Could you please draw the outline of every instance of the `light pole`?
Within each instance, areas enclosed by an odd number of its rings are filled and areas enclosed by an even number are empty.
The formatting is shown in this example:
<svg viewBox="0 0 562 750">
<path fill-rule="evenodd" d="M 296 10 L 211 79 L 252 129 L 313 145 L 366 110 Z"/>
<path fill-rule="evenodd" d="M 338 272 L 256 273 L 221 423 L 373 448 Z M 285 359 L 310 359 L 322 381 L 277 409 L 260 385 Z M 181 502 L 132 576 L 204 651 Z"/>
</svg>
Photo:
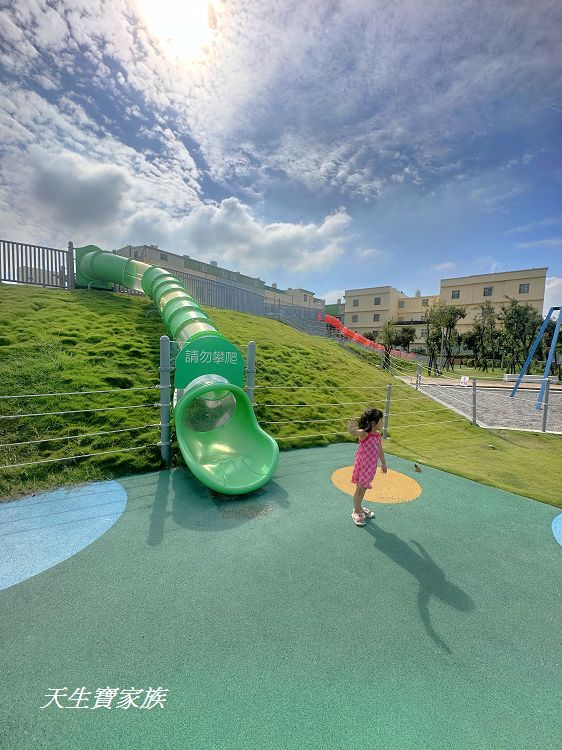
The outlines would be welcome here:
<svg viewBox="0 0 562 750">
<path fill-rule="evenodd" d="M 444 329 L 442 326 L 441 337 L 441 345 L 439 363 L 439 374 L 442 374 L 442 360 L 443 356 L 444 340 Z"/>
</svg>

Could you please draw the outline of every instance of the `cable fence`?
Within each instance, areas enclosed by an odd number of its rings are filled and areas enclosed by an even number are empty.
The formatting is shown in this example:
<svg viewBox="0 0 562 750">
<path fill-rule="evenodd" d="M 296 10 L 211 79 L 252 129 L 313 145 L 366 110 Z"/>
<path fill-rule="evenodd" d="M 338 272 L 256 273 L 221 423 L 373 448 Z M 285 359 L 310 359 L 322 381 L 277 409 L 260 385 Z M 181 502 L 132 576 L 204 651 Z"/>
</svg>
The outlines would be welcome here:
<svg viewBox="0 0 562 750">
<path fill-rule="evenodd" d="M 122 467 L 130 455 L 145 450 L 150 462 L 158 466 L 158 452 L 163 460 L 169 447 L 169 437 L 166 442 L 162 437 L 170 426 L 170 418 L 163 419 L 170 411 L 169 394 L 161 372 L 160 384 L 116 388 L 52 389 L 41 392 L 36 388 L 24 393 L 5 393 L 0 395 L 0 468 L 4 487 L 9 476 L 17 476 L 9 470 L 40 472 L 51 464 L 67 466 L 78 460 L 89 459 L 114 462 Z"/>
<path fill-rule="evenodd" d="M 546 386 L 546 397 L 540 412 L 535 409 L 535 395 L 520 391 L 513 400 L 508 389 L 481 387 L 474 380 L 467 388 L 454 381 L 439 383 L 409 371 L 405 379 L 402 368 L 391 364 L 390 375 L 397 374 L 399 379 L 390 383 L 351 383 L 336 386 L 282 381 L 254 382 L 256 370 L 255 345 L 251 342 L 244 347 L 246 354 L 246 392 L 253 403 L 257 421 L 285 448 L 357 441 L 348 431 L 348 420 L 357 418 L 366 408 L 377 407 L 384 412 L 384 437 L 394 436 L 406 441 L 411 431 L 432 426 L 444 430 L 444 436 L 453 446 L 457 438 L 461 441 L 473 426 L 562 433 L 562 392 Z M 147 451 L 151 466 L 170 465 L 172 436 L 171 398 L 174 358 L 178 348 L 165 336 L 160 339 L 160 375 L 158 383 L 133 387 L 78 390 L 51 390 L 41 393 L 35 387 L 24 393 L 0 394 L 0 468 L 1 472 L 26 471 L 83 460 L 124 462 L 128 455 Z M 480 449 L 470 445 L 467 449 L 477 455 Z"/>
</svg>

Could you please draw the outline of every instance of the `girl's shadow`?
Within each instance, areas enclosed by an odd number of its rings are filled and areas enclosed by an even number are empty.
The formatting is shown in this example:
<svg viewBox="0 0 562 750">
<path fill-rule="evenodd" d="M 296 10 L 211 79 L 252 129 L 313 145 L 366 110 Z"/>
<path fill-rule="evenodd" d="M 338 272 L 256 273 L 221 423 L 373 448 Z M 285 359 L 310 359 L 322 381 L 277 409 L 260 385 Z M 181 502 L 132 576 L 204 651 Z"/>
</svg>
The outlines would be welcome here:
<svg viewBox="0 0 562 750">
<path fill-rule="evenodd" d="M 431 623 L 429 609 L 429 601 L 432 595 L 460 611 L 471 611 L 475 605 L 471 597 L 463 591 L 460 587 L 448 580 L 445 574 L 426 551 L 420 543 L 411 540 L 417 551 L 402 540 L 395 534 L 387 532 L 375 525 L 369 525 L 364 528 L 374 537 L 375 547 L 417 579 L 419 585 L 417 601 L 421 619 L 427 633 L 443 650 L 450 654 L 451 650 L 442 637 L 436 632 Z"/>
</svg>

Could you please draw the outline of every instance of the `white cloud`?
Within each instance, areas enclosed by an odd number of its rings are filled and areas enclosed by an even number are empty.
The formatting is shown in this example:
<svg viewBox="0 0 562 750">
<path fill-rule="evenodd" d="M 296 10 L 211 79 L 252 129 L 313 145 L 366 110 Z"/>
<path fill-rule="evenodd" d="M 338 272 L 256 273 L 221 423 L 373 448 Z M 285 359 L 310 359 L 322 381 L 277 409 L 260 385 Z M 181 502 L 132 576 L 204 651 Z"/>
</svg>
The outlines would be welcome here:
<svg viewBox="0 0 562 750">
<path fill-rule="evenodd" d="M 227 198 L 218 205 L 199 205 L 182 219 L 172 219 L 162 210 L 146 210 L 135 214 L 127 221 L 121 236 L 122 243 L 153 242 L 174 251 L 210 261 L 215 260 L 226 266 L 254 276 L 267 276 L 284 269 L 292 279 L 308 272 L 325 273 L 342 257 L 350 237 L 348 231 L 350 218 L 342 211 L 328 216 L 320 223 L 297 224 L 287 223 L 266 223 L 255 217 L 250 208 L 235 198 Z"/>
<path fill-rule="evenodd" d="M 453 269 L 456 265 L 454 262 L 449 261 L 447 262 L 443 262 L 432 266 L 430 267 L 434 270 L 441 271 L 445 271 Z"/>
<path fill-rule="evenodd" d="M 515 247 L 519 249 L 562 249 L 562 237 L 556 237 L 558 238 L 553 238 L 524 242 L 516 243 Z"/>
<path fill-rule="evenodd" d="M 50 210 L 53 219 L 77 230 L 84 228 L 101 231 L 108 227 L 112 227 L 121 212 L 125 195 L 130 187 L 130 181 L 127 173 L 123 168 L 112 165 L 97 164 L 75 154 L 68 153 L 43 159 L 39 159 L 33 170 L 31 186 L 32 194 L 40 204 Z"/>
<path fill-rule="evenodd" d="M 191 207 L 201 203 L 198 169 L 188 149 L 170 129 L 156 128 L 160 145 L 157 154 L 142 153 L 126 145 L 86 113 L 85 109 L 66 97 L 61 97 L 57 106 L 35 92 L 7 84 L 0 84 L 0 165 L 4 179 L 0 189 L 0 217 L 5 234 L 12 236 L 27 224 L 28 230 L 21 239 L 28 242 L 60 243 L 71 237 L 77 241 L 84 227 L 95 223 L 102 215 L 108 220 L 95 224 L 103 240 L 109 242 L 114 220 L 119 218 L 121 224 L 141 207 L 154 207 L 167 211 L 171 218 L 185 216 Z M 88 221 L 85 213 L 89 207 L 92 220 Z M 87 194 L 89 198 L 82 202 L 79 197 Z M 49 180 L 53 180 L 53 190 L 49 189 Z M 107 192 L 110 182 L 113 187 Z"/>
<path fill-rule="evenodd" d="M 479 256 L 474 259 L 474 269 L 471 273 L 483 274 L 501 272 L 503 264 L 492 256 Z"/>
<path fill-rule="evenodd" d="M 85 231 L 82 197 L 89 191 L 93 215 L 99 216 L 99 241 L 115 247 L 117 238 L 164 242 L 173 249 L 190 248 L 234 265 L 269 273 L 286 256 L 295 272 L 320 271 L 334 265 L 351 243 L 350 215 L 344 210 L 305 224 L 263 222 L 250 207 L 233 197 L 215 205 L 205 191 L 210 178 L 221 183 L 221 196 L 265 197 L 270 186 L 286 180 L 311 191 L 319 204 L 324 196 L 350 196 L 356 203 L 373 202 L 386 194 L 410 197 L 421 186 L 440 196 L 439 182 L 464 199 L 471 190 L 472 203 L 487 212 L 503 212 L 528 187 L 515 181 L 512 169 L 479 171 L 486 137 L 521 129 L 528 133 L 548 119 L 559 84 L 559 34 L 562 6 L 553 0 L 536 0 L 531 15 L 526 0 L 488 3 L 484 19 L 477 0 L 386 3 L 382 0 L 327 3 L 320 0 L 215 4 L 215 38 L 193 66 L 173 65 L 134 17 L 136 3 L 124 0 L 19 0 L 0 11 L 1 64 L 9 73 L 0 89 L 0 166 L 6 183 L 0 187 L 2 227 L 26 240 L 60 243 Z M 529 139 L 528 150 L 503 166 L 525 165 L 539 151 Z M 358 240 L 351 255 L 367 260 L 381 254 Z M 41 178 L 57 187 L 51 195 L 40 187 Z M 487 102 L 502 103 L 490 115 Z M 39 83 L 45 96 L 30 90 Z M 72 164 L 76 174 L 64 176 Z M 403 218 L 408 205 L 399 204 Z M 131 124 L 140 121 L 133 135 Z"/>
<path fill-rule="evenodd" d="M 517 233 L 525 233 L 551 226 L 557 225 L 562 223 L 562 215 L 556 215 L 534 222 L 503 231 L 504 234 Z"/>
<path fill-rule="evenodd" d="M 510 183 L 506 180 L 500 180 L 496 174 L 489 174 L 485 181 L 489 184 L 483 184 L 470 190 L 470 197 L 480 210 L 486 213 L 507 212 L 512 199 L 522 194 L 527 189 L 527 185 Z"/>
<path fill-rule="evenodd" d="M 530 19 L 525 1 L 487 5 L 486 24 L 474 24 L 481 14 L 477 0 L 458 5 L 436 0 L 426 4 L 408 0 L 395 7 L 379 1 L 371 5 L 357 1 L 331 6 L 317 0 L 276 4 L 261 0 L 243 6 L 214 3 L 214 38 L 193 66 L 181 66 L 162 55 L 157 43 L 135 17 L 136 5 L 125 0 L 68 0 L 55 3 L 44 0 L 22 0 L 0 15 L 0 29 L 11 44 L 2 61 L 13 70 L 28 70 L 31 57 L 38 63 L 37 76 L 76 71 L 75 50 L 79 50 L 96 68 L 93 79 L 99 88 L 115 93 L 135 93 L 164 118 L 173 111 L 183 132 L 195 138 L 215 180 L 252 177 L 254 182 L 267 181 L 267 168 L 278 170 L 311 189 L 335 189 L 366 202 L 403 183 L 423 185 L 428 174 L 439 176 L 463 168 L 457 145 L 466 134 L 483 133 L 502 126 L 502 120 L 527 124 L 550 104 L 545 98 L 558 80 L 557 48 L 561 8 L 550 0 L 537 0 Z M 487 210 L 494 210 L 513 193 L 475 192 L 474 197 Z M 495 113 L 493 127 L 483 115 L 482 102 L 500 97 L 511 104 Z M 109 75 L 104 60 L 116 61 L 123 70 Z M 533 156 L 529 151 L 520 160 L 525 163 Z M 543 86 L 534 86 L 540 75 Z M 45 50 L 53 56 L 42 59 Z"/>
<path fill-rule="evenodd" d="M 379 249 L 373 248 L 361 248 L 356 251 L 356 253 L 361 260 L 366 260 L 370 259 L 379 258 L 385 255 L 385 252 Z"/>
<path fill-rule="evenodd" d="M 344 300 L 345 290 L 343 289 L 333 289 L 328 291 L 322 292 L 317 294 L 318 297 L 325 300 L 326 304 L 336 304 L 339 299 L 343 301 Z"/>
<path fill-rule="evenodd" d="M 562 278 L 560 277 L 553 276 L 546 279 L 544 305 L 543 310 L 543 314 L 546 315 L 551 307 L 562 307 Z M 560 313 L 555 312 L 553 316 L 557 317 Z"/>
</svg>

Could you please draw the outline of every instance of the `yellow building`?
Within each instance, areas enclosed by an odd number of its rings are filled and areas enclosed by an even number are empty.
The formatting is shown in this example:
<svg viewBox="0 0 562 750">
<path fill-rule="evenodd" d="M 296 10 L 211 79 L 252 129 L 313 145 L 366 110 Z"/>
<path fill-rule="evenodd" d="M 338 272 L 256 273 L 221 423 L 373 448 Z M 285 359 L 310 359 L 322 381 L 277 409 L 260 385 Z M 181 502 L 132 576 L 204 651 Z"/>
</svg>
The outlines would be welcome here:
<svg viewBox="0 0 562 750">
<path fill-rule="evenodd" d="M 420 294 L 413 297 L 409 297 L 399 290 L 390 286 L 382 286 L 361 289 L 345 290 L 344 324 L 349 328 L 363 334 L 370 333 L 377 337 L 386 322 L 392 321 L 401 326 L 410 326 L 415 328 L 416 336 L 412 346 L 422 344 L 425 340 L 426 334 L 425 315 L 427 308 L 440 297 Z"/>
<path fill-rule="evenodd" d="M 313 291 L 300 288 L 295 288 L 279 289 L 275 283 L 270 286 L 265 286 L 265 303 L 270 306 L 277 307 L 282 307 L 289 306 L 298 308 L 302 312 L 306 310 L 310 311 L 310 317 L 315 318 L 317 312 L 323 315 L 325 303 L 324 299 L 316 298 Z"/>
<path fill-rule="evenodd" d="M 363 334 L 370 332 L 377 336 L 384 324 L 391 320 L 396 320 L 399 299 L 405 299 L 405 294 L 391 286 L 379 286 L 367 288 L 346 290 L 345 297 L 344 324 L 349 328 Z"/>
<path fill-rule="evenodd" d="M 152 265 L 157 265 L 171 271 L 180 271 L 198 277 L 236 286 L 263 295 L 265 294 L 265 282 L 256 277 L 251 277 L 241 273 L 220 267 L 214 260 L 208 263 L 194 259 L 187 255 L 181 255 L 160 249 L 157 245 L 142 245 L 136 246 L 128 245 L 116 251 L 117 255 L 136 259 Z"/>
<path fill-rule="evenodd" d="M 467 316 L 457 324 L 457 330 L 462 334 L 471 328 L 480 305 L 488 299 L 497 311 L 511 298 L 532 305 L 542 314 L 543 308 L 547 268 L 539 268 L 454 278 L 441 280 L 439 295 L 423 295 L 419 291 L 411 298 L 392 286 L 383 286 L 346 290 L 343 322 L 347 327 L 364 335 L 368 333 L 378 336 L 384 324 L 390 320 L 402 327 L 411 326 L 416 330 L 416 337 L 412 345 L 413 350 L 424 345 L 427 333 L 426 312 L 435 302 L 467 308 Z"/>
<path fill-rule="evenodd" d="M 128 245 L 116 251 L 118 255 L 139 260 L 146 263 L 163 267 L 171 272 L 178 271 L 197 277 L 220 283 L 248 291 L 261 296 L 263 309 L 275 307 L 288 307 L 298 308 L 297 313 L 315 320 L 318 313 L 323 314 L 325 300 L 316 297 L 313 291 L 300 288 L 279 289 L 275 283 L 270 286 L 258 277 L 251 277 L 242 273 L 221 267 L 214 261 L 208 263 L 194 259 L 187 255 L 181 255 L 160 249 L 157 245 Z"/>
<path fill-rule="evenodd" d="M 542 315 L 543 311 L 547 268 L 533 268 L 520 270 L 445 279 L 441 280 L 439 300 L 444 304 L 460 306 L 466 308 L 467 316 L 457 324 L 457 330 L 462 334 L 471 328 L 482 303 L 489 301 L 498 314 L 502 306 L 508 302 L 508 298 L 516 300 L 522 304 L 526 303 L 532 306 Z"/>
</svg>

